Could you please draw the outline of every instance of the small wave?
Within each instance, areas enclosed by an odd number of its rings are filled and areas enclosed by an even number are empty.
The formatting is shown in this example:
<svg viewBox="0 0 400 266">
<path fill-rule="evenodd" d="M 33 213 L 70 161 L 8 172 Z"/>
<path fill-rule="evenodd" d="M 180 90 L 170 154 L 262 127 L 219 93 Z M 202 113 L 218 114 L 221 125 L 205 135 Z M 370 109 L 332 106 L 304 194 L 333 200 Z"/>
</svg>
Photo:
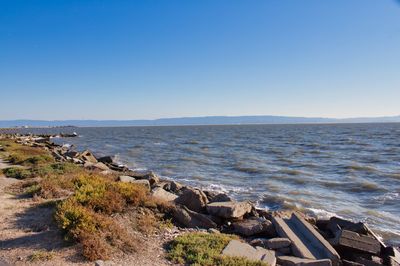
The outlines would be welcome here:
<svg viewBox="0 0 400 266">
<path fill-rule="evenodd" d="M 275 175 L 270 175 L 269 178 L 283 182 L 288 182 L 300 185 L 302 185 L 306 184 L 308 180 L 300 177 L 289 176 Z"/>
<path fill-rule="evenodd" d="M 308 176 L 312 175 L 308 173 L 303 171 L 291 169 L 283 169 L 278 172 L 289 175 L 297 176 L 302 175 Z"/>
<path fill-rule="evenodd" d="M 237 171 L 246 173 L 251 174 L 256 174 L 263 173 L 263 170 L 259 169 L 260 168 L 250 167 L 240 166 L 236 166 L 232 168 L 232 169 Z"/>
<path fill-rule="evenodd" d="M 348 165 L 344 167 L 346 169 L 352 171 L 358 171 L 373 172 L 377 172 L 377 168 L 376 170 L 375 168 L 371 166 L 366 166 L 362 165 L 350 164 L 352 165 Z"/>
<path fill-rule="evenodd" d="M 321 219 L 328 219 L 335 216 L 341 218 L 340 216 L 333 212 L 330 212 L 322 209 L 312 208 L 307 208 L 308 213 L 309 213 L 314 216 Z"/>
<path fill-rule="evenodd" d="M 400 173 L 388 173 L 384 175 L 388 177 L 390 178 L 400 180 Z"/>
<path fill-rule="evenodd" d="M 352 184 L 348 189 L 349 191 L 354 192 L 371 192 L 386 191 L 386 189 L 379 186 L 375 183 L 364 181 L 365 182 L 360 182 Z"/>
<path fill-rule="evenodd" d="M 389 192 L 382 195 L 373 197 L 374 199 L 378 201 L 382 201 L 382 203 L 387 202 L 385 201 L 390 201 L 398 199 L 400 199 L 400 193 L 393 192 Z"/>
<path fill-rule="evenodd" d="M 246 191 L 252 190 L 252 188 L 246 188 L 231 186 L 227 185 L 217 184 L 212 183 L 205 187 L 206 190 L 208 190 L 223 193 L 231 193 L 229 192 L 240 193 Z"/>
<path fill-rule="evenodd" d="M 291 199 L 291 198 L 280 195 L 263 195 L 262 200 L 261 198 L 261 203 L 267 205 L 269 209 L 276 210 L 289 210 L 302 211 L 305 209 L 304 206 L 310 206 L 311 202 L 308 201 L 303 199 Z"/>
</svg>

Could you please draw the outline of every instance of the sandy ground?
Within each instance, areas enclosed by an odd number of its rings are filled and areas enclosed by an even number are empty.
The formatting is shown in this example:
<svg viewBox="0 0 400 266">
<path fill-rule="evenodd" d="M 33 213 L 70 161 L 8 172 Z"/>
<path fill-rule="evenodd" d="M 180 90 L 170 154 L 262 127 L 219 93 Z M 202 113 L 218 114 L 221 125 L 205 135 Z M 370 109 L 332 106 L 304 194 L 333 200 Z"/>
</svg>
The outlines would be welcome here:
<svg viewBox="0 0 400 266">
<path fill-rule="evenodd" d="M 53 211 L 52 207 L 44 206 L 37 201 L 31 198 L 25 198 L 9 192 L 9 187 L 17 184 L 22 181 L 15 179 L 7 178 L 0 174 L 0 266 L 9 265 L 94 265 L 94 263 L 86 262 L 78 253 L 79 245 L 67 246 L 53 220 Z M 104 265 L 139 265 L 143 266 L 158 265 L 171 265 L 165 258 L 165 252 L 163 248 L 164 243 L 172 238 L 173 234 L 143 238 L 144 241 L 140 251 L 134 254 L 123 254 L 104 263 Z M 40 252 L 46 254 L 51 254 L 51 259 L 47 260 L 31 261 L 31 256 Z M 0 159 L 0 169 L 11 166 Z"/>
</svg>

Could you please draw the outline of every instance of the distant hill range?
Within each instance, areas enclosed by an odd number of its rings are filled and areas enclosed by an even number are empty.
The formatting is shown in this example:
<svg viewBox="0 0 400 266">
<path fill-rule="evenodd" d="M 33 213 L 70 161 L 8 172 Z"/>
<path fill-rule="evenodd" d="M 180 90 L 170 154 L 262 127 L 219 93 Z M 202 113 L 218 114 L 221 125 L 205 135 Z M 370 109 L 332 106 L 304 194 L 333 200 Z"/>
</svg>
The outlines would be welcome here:
<svg viewBox="0 0 400 266">
<path fill-rule="evenodd" d="M 34 127 L 53 127 L 66 126 L 89 127 L 129 126 L 161 126 L 184 125 L 229 125 L 252 124 L 309 124 L 332 123 L 381 123 L 400 122 L 400 115 L 398 116 L 362 118 L 347 118 L 343 119 L 325 118 L 288 117 L 286 116 L 218 116 L 196 117 L 168 118 L 149 120 L 55 120 L 51 121 L 41 120 L 6 120 L 0 121 L 0 127 L 21 127 L 25 126 Z"/>
</svg>

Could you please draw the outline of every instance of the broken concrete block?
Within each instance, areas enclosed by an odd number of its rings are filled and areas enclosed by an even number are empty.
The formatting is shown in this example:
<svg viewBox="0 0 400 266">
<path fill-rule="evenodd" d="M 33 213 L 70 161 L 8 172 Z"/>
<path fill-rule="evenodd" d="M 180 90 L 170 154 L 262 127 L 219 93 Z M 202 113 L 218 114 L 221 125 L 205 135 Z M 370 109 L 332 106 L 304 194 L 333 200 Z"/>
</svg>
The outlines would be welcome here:
<svg viewBox="0 0 400 266">
<path fill-rule="evenodd" d="M 252 219 L 248 219 L 236 222 L 233 223 L 234 232 L 241 235 L 246 236 L 250 236 L 266 232 L 269 236 L 272 232 L 270 231 L 275 232 L 275 231 L 274 227 L 270 221 L 262 218 L 250 218 Z"/>
<path fill-rule="evenodd" d="M 265 246 L 270 249 L 275 249 L 273 250 L 289 247 L 291 243 L 291 241 L 287 238 L 273 238 L 266 241 L 265 242 Z"/>
<path fill-rule="evenodd" d="M 373 237 L 365 235 L 361 235 L 355 232 L 350 231 L 346 230 L 341 230 L 336 233 L 336 236 L 331 242 L 334 246 L 342 248 L 364 252 L 372 254 L 379 254 L 381 250 L 381 246 L 379 242 Z"/>
<path fill-rule="evenodd" d="M 284 266 L 331 266 L 332 264 L 330 259 L 325 259 L 317 260 L 307 259 L 289 256 L 278 256 L 277 259 L 278 264 Z"/>
<path fill-rule="evenodd" d="M 306 221 L 297 213 L 293 213 L 289 220 L 278 217 L 273 217 L 274 225 L 280 237 L 288 238 L 291 242 L 291 248 L 294 255 L 302 258 L 314 260 L 329 259 L 334 266 L 340 263 L 340 256 L 336 251 L 316 230 L 311 224 Z"/>
<path fill-rule="evenodd" d="M 221 254 L 226 256 L 243 257 L 249 260 L 254 261 L 261 261 L 267 263 L 268 265 L 275 266 L 276 264 L 275 252 L 260 247 L 254 248 L 250 245 L 246 243 L 241 242 L 237 240 L 231 240 L 228 244 L 224 249 Z"/>
<path fill-rule="evenodd" d="M 363 223 L 359 222 L 360 223 L 356 223 L 346 220 L 336 217 L 331 217 L 327 226 L 327 227 L 335 236 L 338 231 L 345 229 L 344 230 L 352 231 L 361 234 L 367 235 L 368 231 L 366 227 Z"/>
<path fill-rule="evenodd" d="M 209 203 L 207 206 L 207 210 L 209 214 L 223 218 L 229 219 L 230 218 L 239 218 L 246 214 L 250 212 L 252 208 L 252 205 L 248 202 L 212 202 L 214 203 Z"/>
</svg>

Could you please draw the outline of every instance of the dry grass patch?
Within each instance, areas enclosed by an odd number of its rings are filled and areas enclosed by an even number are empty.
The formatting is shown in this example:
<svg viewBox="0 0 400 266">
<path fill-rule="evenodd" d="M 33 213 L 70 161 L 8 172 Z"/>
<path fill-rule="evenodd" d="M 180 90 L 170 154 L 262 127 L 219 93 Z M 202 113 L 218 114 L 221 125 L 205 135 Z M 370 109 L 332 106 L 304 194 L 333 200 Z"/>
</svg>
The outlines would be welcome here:
<svg viewBox="0 0 400 266">
<path fill-rule="evenodd" d="M 47 261 L 51 260 L 54 258 L 55 254 L 53 251 L 49 251 L 41 250 L 40 251 L 36 251 L 31 255 L 28 257 L 28 261 L 32 262 L 36 262 Z"/>
</svg>

